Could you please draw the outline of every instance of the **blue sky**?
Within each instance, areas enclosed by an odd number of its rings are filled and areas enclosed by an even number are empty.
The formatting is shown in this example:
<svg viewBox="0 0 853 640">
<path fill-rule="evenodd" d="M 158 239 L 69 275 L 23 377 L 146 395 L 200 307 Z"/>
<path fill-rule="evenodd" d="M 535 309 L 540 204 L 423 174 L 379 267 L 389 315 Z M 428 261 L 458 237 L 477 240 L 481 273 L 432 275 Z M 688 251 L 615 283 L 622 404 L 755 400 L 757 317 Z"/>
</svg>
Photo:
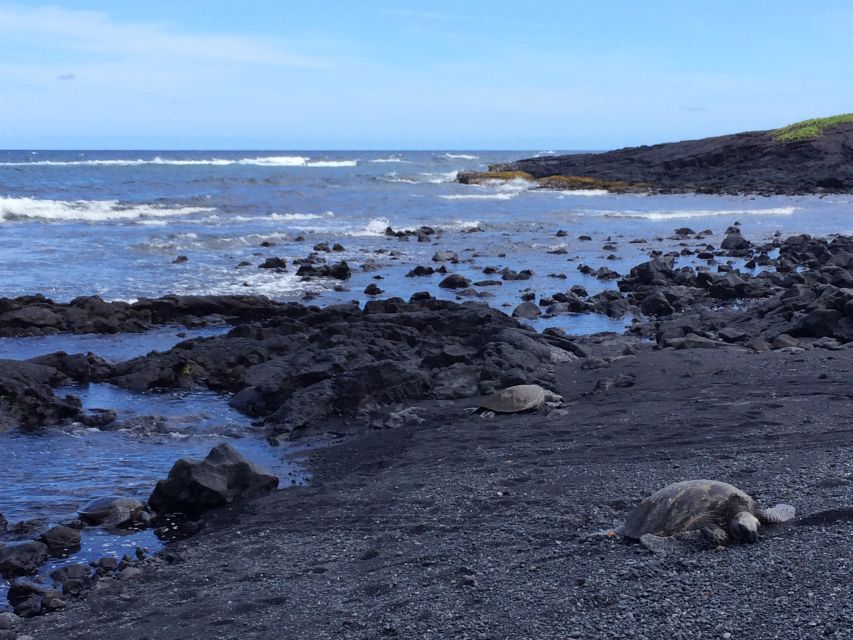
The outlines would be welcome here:
<svg viewBox="0 0 853 640">
<path fill-rule="evenodd" d="M 0 2 L 0 148 L 417 149 L 601 149 L 780 126 L 803 118 L 853 111 L 853 6 L 850 2 L 732 1 L 540 1 L 536 3 L 469 0 L 427 2 L 254 0 L 106 1 Z"/>
</svg>

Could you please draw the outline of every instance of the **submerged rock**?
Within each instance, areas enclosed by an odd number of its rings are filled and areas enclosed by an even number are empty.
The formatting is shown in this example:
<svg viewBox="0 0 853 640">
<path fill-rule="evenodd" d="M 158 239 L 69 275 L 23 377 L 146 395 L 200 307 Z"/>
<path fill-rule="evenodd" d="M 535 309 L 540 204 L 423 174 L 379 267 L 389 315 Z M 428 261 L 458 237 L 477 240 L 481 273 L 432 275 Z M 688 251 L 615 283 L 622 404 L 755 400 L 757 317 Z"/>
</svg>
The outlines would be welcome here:
<svg viewBox="0 0 853 640">
<path fill-rule="evenodd" d="M 182 458 L 175 463 L 166 479 L 158 482 L 149 500 L 150 507 L 158 513 L 178 513 L 194 516 L 207 510 L 273 490 L 278 487 L 278 478 L 245 458 L 229 444 L 223 443 L 213 448 L 204 460 Z"/>
</svg>

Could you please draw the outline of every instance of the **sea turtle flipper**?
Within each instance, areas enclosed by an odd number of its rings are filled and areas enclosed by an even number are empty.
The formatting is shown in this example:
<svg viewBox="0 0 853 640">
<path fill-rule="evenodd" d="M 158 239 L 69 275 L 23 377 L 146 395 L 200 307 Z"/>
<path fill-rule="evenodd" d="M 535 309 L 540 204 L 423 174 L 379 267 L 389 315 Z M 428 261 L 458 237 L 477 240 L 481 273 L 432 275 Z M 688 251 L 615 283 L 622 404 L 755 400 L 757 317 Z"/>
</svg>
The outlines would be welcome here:
<svg viewBox="0 0 853 640">
<path fill-rule="evenodd" d="M 714 547 L 725 546 L 729 541 L 729 535 L 723 528 L 716 524 L 709 524 L 702 528 L 701 531 L 707 541 Z"/>
<path fill-rule="evenodd" d="M 764 524 L 776 524 L 785 522 L 793 519 L 796 513 L 795 509 L 792 505 L 784 504 L 778 504 L 771 508 L 756 511 L 756 517 Z"/>
</svg>

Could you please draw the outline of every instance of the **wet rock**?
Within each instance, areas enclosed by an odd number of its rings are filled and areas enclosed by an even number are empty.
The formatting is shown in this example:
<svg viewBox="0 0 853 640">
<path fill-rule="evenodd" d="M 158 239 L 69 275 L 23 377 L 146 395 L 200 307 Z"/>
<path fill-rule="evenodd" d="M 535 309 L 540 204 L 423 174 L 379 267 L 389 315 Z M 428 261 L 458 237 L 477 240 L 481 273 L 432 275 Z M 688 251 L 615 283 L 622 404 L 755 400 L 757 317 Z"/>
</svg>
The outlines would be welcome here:
<svg viewBox="0 0 853 640">
<path fill-rule="evenodd" d="M 248 498 L 275 489 L 278 485 L 278 478 L 245 458 L 229 444 L 223 443 L 212 449 L 204 460 L 180 458 L 172 468 L 167 479 L 159 481 L 149 499 L 150 506 L 156 513 L 180 513 L 192 515 L 241 499 Z"/>
<path fill-rule="evenodd" d="M 455 263 L 458 262 L 458 256 L 455 252 L 451 251 L 440 251 L 433 254 L 432 260 L 436 262 L 451 262 Z"/>
<path fill-rule="evenodd" d="M 65 378 L 60 372 L 52 367 L 33 363 L 10 360 L 0 360 L 0 432 L 12 427 L 32 428 L 46 424 L 54 424 L 61 423 L 77 416 L 82 408 L 78 398 L 71 396 L 60 398 L 55 395 L 51 386 L 61 383 Z"/>
<path fill-rule="evenodd" d="M 721 249 L 731 252 L 735 251 L 739 252 L 749 250 L 751 243 L 747 240 L 739 233 L 729 233 L 724 239 L 721 244 Z"/>
<path fill-rule="evenodd" d="M 383 290 L 375 284 L 370 284 L 365 288 L 364 293 L 367 295 L 375 296 L 383 293 Z"/>
<path fill-rule="evenodd" d="M 173 264 L 179 264 L 187 262 L 190 259 L 185 255 L 179 255 L 173 260 Z"/>
<path fill-rule="evenodd" d="M 406 274 L 406 277 L 415 277 L 428 276 L 434 274 L 436 271 L 432 267 L 428 266 L 417 266 Z"/>
<path fill-rule="evenodd" d="M 7 597 L 17 615 L 24 618 L 34 617 L 63 607 L 65 602 L 61 600 L 62 593 L 51 586 L 36 579 L 24 578 L 16 578 L 10 585 Z"/>
<path fill-rule="evenodd" d="M 80 414 L 77 418 L 78 421 L 87 426 L 92 428 L 103 429 L 114 423 L 117 418 L 116 412 L 109 409 L 92 409 L 87 412 Z"/>
<path fill-rule="evenodd" d="M 105 496 L 99 498 L 95 498 L 79 509 L 78 514 L 85 523 L 92 525 L 100 525 L 106 527 L 126 527 L 136 523 L 143 523 L 147 519 L 143 516 L 145 512 L 144 505 L 138 500 L 123 496 Z"/>
<path fill-rule="evenodd" d="M 533 276 L 533 272 L 531 270 L 527 269 L 517 272 L 508 268 L 506 268 L 501 271 L 501 276 L 503 280 L 509 281 L 528 280 Z"/>
<path fill-rule="evenodd" d="M 640 309 L 644 315 L 653 316 L 667 316 L 672 315 L 675 311 L 664 293 L 657 292 L 644 298 L 640 305 Z"/>
<path fill-rule="evenodd" d="M 48 552 L 53 556 L 63 556 L 80 548 L 81 540 L 81 535 L 79 530 L 61 525 L 53 527 L 39 537 L 38 541 L 46 545 Z"/>
<path fill-rule="evenodd" d="M 11 542 L 0 545 L 0 575 L 7 579 L 13 577 L 31 575 L 35 574 L 39 566 L 48 559 L 48 549 L 46 544 L 33 540 L 18 542 Z"/>
<path fill-rule="evenodd" d="M 259 265 L 259 268 L 264 269 L 268 269 L 285 270 L 287 266 L 286 264 L 286 260 L 278 257 L 271 257 L 266 259 L 263 263 Z"/>
<path fill-rule="evenodd" d="M 84 563 L 77 563 L 75 564 L 67 565 L 54 570 L 49 574 L 55 583 L 61 586 L 63 595 L 78 595 L 91 588 L 94 582 L 95 573 L 92 567 Z"/>
<path fill-rule="evenodd" d="M 0 533 L 4 533 L 7 530 L 8 526 L 8 522 L 6 518 L 4 517 L 2 513 L 0 513 Z"/>
<path fill-rule="evenodd" d="M 344 280 L 349 279 L 352 275 L 351 270 L 346 261 L 340 261 L 342 262 L 325 265 L 301 264 L 295 275 L 303 277 L 323 277 Z"/>
<path fill-rule="evenodd" d="M 528 301 L 523 302 L 514 309 L 512 313 L 513 317 L 518 317 L 528 319 L 534 319 L 540 316 L 542 312 L 537 305 Z"/>
<path fill-rule="evenodd" d="M 615 271 L 606 267 L 601 267 L 595 271 L 593 275 L 600 280 L 614 280 L 618 279 L 622 276 Z"/>
<path fill-rule="evenodd" d="M 471 281 L 460 274 L 451 274 L 444 278 L 439 284 L 440 288 L 454 289 L 470 287 Z"/>
</svg>

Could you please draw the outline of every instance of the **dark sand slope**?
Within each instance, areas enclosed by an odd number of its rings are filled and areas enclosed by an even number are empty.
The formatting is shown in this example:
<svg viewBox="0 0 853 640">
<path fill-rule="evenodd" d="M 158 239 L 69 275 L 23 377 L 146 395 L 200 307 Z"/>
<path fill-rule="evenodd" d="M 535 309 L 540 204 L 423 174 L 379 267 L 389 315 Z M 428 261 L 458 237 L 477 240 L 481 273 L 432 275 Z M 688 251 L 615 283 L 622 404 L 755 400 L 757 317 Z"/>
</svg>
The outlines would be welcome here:
<svg viewBox="0 0 853 640">
<path fill-rule="evenodd" d="M 570 404 L 564 413 L 483 420 L 460 413 L 465 401 L 444 401 L 424 425 L 369 433 L 315 454 L 313 487 L 282 490 L 242 507 L 215 513 L 205 531 L 145 566 L 139 582 L 102 581 L 87 600 L 70 602 L 67 610 L 27 622 L 27 632 L 40 639 L 299 638 L 693 638 L 849 638 L 853 628 L 853 556 L 851 511 L 821 512 L 853 505 L 853 409 L 851 385 L 853 350 L 750 353 L 735 348 L 660 350 L 642 347 L 637 355 L 618 359 L 607 369 L 587 370 L 580 360 L 559 365 L 556 384 Z M 782 500 L 796 505 L 801 516 L 817 515 L 766 533 L 758 544 L 665 558 L 595 533 L 620 525 L 633 503 L 669 482 L 699 476 L 731 481 L 768 505 Z M 598 380 L 633 373 L 635 385 L 592 394 Z"/>
<path fill-rule="evenodd" d="M 490 166 L 490 172 L 525 172 L 547 187 L 575 189 L 604 188 L 616 191 L 647 190 L 662 192 L 680 192 L 798 194 L 853 191 L 853 121 L 825 128 L 814 137 L 785 136 L 782 130 L 748 132 L 702 139 L 622 149 L 601 153 L 538 157 Z M 490 174 L 463 173 L 458 177 L 461 182 L 480 182 Z"/>
</svg>

